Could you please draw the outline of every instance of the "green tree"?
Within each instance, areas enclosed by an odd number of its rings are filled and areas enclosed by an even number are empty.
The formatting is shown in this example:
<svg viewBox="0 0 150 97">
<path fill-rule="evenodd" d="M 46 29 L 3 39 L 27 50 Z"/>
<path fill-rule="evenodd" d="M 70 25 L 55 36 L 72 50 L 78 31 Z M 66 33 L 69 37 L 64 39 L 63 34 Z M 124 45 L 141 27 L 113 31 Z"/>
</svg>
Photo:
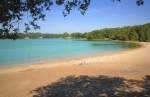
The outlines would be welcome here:
<svg viewBox="0 0 150 97">
<path fill-rule="evenodd" d="M 64 6 L 64 8 L 63 15 L 66 16 L 70 13 L 73 8 L 78 8 L 81 13 L 82 14 L 84 15 L 88 8 L 91 0 L 0 0 L 0 26 L 2 26 L 2 28 L 0 28 L 3 34 L 3 32 L 4 32 L 6 36 L 10 36 L 9 38 L 11 38 L 11 36 L 8 34 L 11 32 L 15 33 L 19 31 L 19 20 L 20 22 L 25 15 L 30 16 L 30 20 L 24 23 L 25 31 L 26 32 L 28 32 L 31 28 L 32 27 L 34 29 L 40 29 L 40 27 L 37 22 L 39 20 L 44 20 L 46 15 L 44 12 L 47 11 L 49 11 L 51 7 L 54 3 L 59 6 Z M 137 5 L 143 5 L 144 1 L 145 0 L 136 0 Z M 17 34 L 13 34 L 12 33 L 13 37 L 12 37 L 13 39 L 15 35 L 17 36 Z M 120 0 L 112 0 L 115 1 L 122 1 Z M 16 26 L 17 24 L 18 26 Z"/>
<path fill-rule="evenodd" d="M 120 40 L 125 41 L 129 40 L 136 41 L 150 41 L 150 23 L 142 25 L 131 26 L 119 28 L 107 28 L 99 30 L 95 30 L 91 32 L 87 33 L 86 38 L 89 39 L 107 39 Z"/>
<path fill-rule="evenodd" d="M 65 37 L 69 37 L 69 33 L 65 32 L 66 33 L 63 33 L 62 37 L 65 38 Z"/>
</svg>

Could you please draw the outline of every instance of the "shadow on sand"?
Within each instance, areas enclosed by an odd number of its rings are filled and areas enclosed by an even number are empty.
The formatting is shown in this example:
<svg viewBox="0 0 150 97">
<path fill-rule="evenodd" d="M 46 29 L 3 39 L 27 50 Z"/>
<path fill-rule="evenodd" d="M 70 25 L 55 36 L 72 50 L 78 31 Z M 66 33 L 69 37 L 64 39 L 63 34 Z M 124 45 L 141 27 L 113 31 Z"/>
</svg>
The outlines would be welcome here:
<svg viewBox="0 0 150 97">
<path fill-rule="evenodd" d="M 65 78 L 60 79 L 59 81 L 43 87 L 38 88 L 35 90 L 31 92 L 34 93 L 33 97 L 150 97 L 150 74 L 149 76 L 145 76 L 143 80 L 130 80 L 120 77 L 101 76 L 96 77 L 86 76 L 78 76 L 80 77 L 73 76 L 69 76 Z"/>
</svg>

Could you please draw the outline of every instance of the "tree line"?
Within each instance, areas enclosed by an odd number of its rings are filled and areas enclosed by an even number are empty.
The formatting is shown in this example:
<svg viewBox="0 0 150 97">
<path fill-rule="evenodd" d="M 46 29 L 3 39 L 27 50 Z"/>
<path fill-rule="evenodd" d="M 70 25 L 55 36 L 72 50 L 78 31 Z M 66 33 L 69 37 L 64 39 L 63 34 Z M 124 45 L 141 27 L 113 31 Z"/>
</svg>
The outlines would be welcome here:
<svg viewBox="0 0 150 97">
<path fill-rule="evenodd" d="M 15 39 L 17 38 L 16 34 L 12 34 L 12 32 L 14 33 L 18 33 L 20 30 L 20 21 L 22 25 L 23 23 L 24 29 L 25 27 L 24 32 L 28 32 L 32 29 L 40 29 L 40 27 L 38 24 L 38 20 L 43 20 L 44 22 L 46 15 L 45 11 L 51 11 L 51 7 L 54 5 L 60 6 L 64 8 L 64 9 L 62 12 L 63 16 L 65 17 L 70 14 L 73 9 L 77 8 L 81 13 L 83 15 L 85 14 L 89 7 L 89 6 L 93 0 L 0 0 L 0 27 L 1 33 L 3 33 L 10 39 Z M 139 6 L 144 4 L 144 0 L 135 0 L 137 5 Z M 111 0 L 114 2 L 119 2 L 122 0 Z M 22 22 L 22 20 L 27 16 L 26 21 Z M 27 18 L 30 17 L 30 19 Z"/>
<path fill-rule="evenodd" d="M 87 33 L 87 35 L 85 37 L 88 39 L 109 39 L 116 40 L 131 41 L 150 41 L 150 23 L 146 23 L 148 24 L 141 25 L 129 26 L 125 27 L 111 28 L 107 28 L 99 30 L 95 30 L 91 32 Z"/>
<path fill-rule="evenodd" d="M 131 26 L 122 27 L 112 28 L 106 28 L 98 30 L 90 31 L 92 32 L 82 33 L 72 33 L 70 36 L 73 38 L 84 38 L 90 40 L 100 39 L 107 40 L 115 40 L 130 41 L 144 41 L 142 42 L 150 41 L 150 23 L 146 23 L 148 24 L 139 25 Z"/>
<path fill-rule="evenodd" d="M 17 37 L 17 39 L 23 39 L 27 38 L 32 39 L 45 38 L 61 38 L 62 36 L 62 34 L 58 34 L 44 33 L 37 32 L 35 33 L 15 33 L 14 38 L 15 37 Z M 0 39 L 11 39 L 9 37 L 9 35 L 1 34 L 0 32 Z M 14 34 L 13 32 L 12 35 L 10 37 L 13 37 L 13 33 Z"/>
<path fill-rule="evenodd" d="M 61 34 L 57 34 L 43 33 L 37 32 L 39 33 L 17 33 L 17 37 L 20 39 L 29 38 L 33 39 L 42 38 L 65 38 L 80 39 L 84 39 L 93 40 L 97 39 L 108 40 L 114 40 L 131 41 L 150 41 L 150 23 L 146 23 L 148 24 L 138 25 L 122 27 L 111 28 L 107 28 L 96 30 L 89 32 L 82 33 L 78 32 L 70 33 L 66 32 Z M 9 40 L 9 36 L 4 34 L 1 34 L 0 32 L 0 39 L 6 39 L 8 38 Z M 12 34 L 11 37 L 13 36 Z"/>
</svg>

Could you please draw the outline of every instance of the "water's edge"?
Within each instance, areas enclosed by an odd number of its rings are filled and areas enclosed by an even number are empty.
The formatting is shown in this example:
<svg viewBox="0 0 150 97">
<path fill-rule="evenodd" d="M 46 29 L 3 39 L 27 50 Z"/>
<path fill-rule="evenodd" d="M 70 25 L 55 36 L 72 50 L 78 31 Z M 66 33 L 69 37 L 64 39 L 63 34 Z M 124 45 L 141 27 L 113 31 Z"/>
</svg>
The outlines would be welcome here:
<svg viewBox="0 0 150 97">
<path fill-rule="evenodd" d="M 0 68 L 7 68 L 12 67 L 23 66 L 34 65 L 39 64 L 37 65 L 41 64 L 40 65 L 53 62 L 60 62 L 66 60 L 64 61 L 73 60 L 78 60 L 82 58 L 92 57 L 105 55 L 115 53 L 129 50 L 137 48 L 142 47 L 142 45 L 140 43 L 127 41 L 123 42 L 125 41 L 116 41 L 114 42 L 119 42 L 128 43 L 132 46 L 131 47 L 126 49 L 123 49 L 116 51 L 105 52 L 101 53 L 103 52 L 93 53 L 87 54 L 75 56 L 67 57 L 59 59 L 60 58 L 51 60 L 46 60 L 42 62 L 38 61 L 40 62 L 32 63 L 26 63 L 11 65 L 4 65 L 0 66 Z"/>
</svg>

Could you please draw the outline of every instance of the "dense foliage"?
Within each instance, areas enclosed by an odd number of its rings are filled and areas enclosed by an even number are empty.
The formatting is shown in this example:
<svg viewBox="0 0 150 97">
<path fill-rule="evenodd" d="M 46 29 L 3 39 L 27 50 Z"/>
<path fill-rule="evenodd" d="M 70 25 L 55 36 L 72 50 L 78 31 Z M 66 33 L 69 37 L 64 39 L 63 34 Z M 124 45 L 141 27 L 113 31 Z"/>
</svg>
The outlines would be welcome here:
<svg viewBox="0 0 150 97">
<path fill-rule="evenodd" d="M 80 33 L 71 33 L 70 35 L 65 33 L 67 35 L 69 35 L 65 37 L 71 37 L 75 39 L 84 38 L 90 40 L 102 39 L 105 40 L 115 40 L 130 41 L 150 41 L 150 23 L 146 23 L 148 24 L 140 25 L 130 26 L 124 27 L 110 28 L 106 28 L 98 30 L 90 31 L 92 32 Z"/>
<path fill-rule="evenodd" d="M 66 16 L 70 13 L 73 8 L 77 8 L 81 13 L 81 14 L 85 14 L 92 0 L 0 0 L 0 34 L 2 34 L 5 36 L 7 36 L 7 38 L 14 39 L 18 38 L 16 34 L 18 31 L 19 33 L 20 25 L 20 24 L 24 24 L 24 28 L 25 27 L 24 31 L 27 32 L 32 28 L 33 29 L 40 29 L 40 27 L 37 22 L 39 20 L 44 20 L 46 15 L 45 11 L 49 11 L 51 10 L 51 6 L 55 4 L 59 6 L 64 6 L 63 15 Z M 135 0 L 137 4 L 138 5 L 142 5 L 144 4 L 144 0 Z M 26 21 L 22 23 L 22 20 L 25 19 Z M 120 0 L 111 0 L 114 1 L 122 1 Z"/>
<path fill-rule="evenodd" d="M 32 39 L 45 38 L 62 38 L 63 34 L 57 34 L 43 33 L 18 33 L 16 34 L 19 40 L 20 39 L 29 39 L 27 38 Z M 0 39 L 9 39 L 9 36 L 2 36 L 0 33 Z M 11 36 L 12 38 L 12 35 Z"/>
<path fill-rule="evenodd" d="M 51 6 L 55 4 L 59 6 L 64 6 L 63 15 L 66 16 L 70 13 L 73 8 L 78 8 L 82 15 L 83 14 L 84 14 L 86 10 L 87 10 L 90 3 L 90 0 L 0 0 L 0 27 L 1 33 L 2 33 L 8 36 L 12 36 L 8 33 L 12 32 L 14 33 L 18 32 L 20 28 L 20 24 L 18 23 L 24 24 L 25 30 L 25 32 L 28 32 L 31 28 L 32 27 L 34 29 L 40 29 L 40 27 L 37 22 L 39 20 L 44 20 L 46 15 L 45 11 L 49 11 L 51 10 Z M 22 23 L 23 18 L 24 19 L 26 19 L 26 21 Z M 15 35 L 17 34 L 13 34 Z M 13 36 L 12 38 L 14 38 Z"/>
<path fill-rule="evenodd" d="M 95 30 L 86 34 L 85 38 L 90 39 L 110 39 L 115 40 L 134 41 L 150 41 L 150 23 L 142 25 L 140 25 L 130 26 L 118 28 L 107 28 L 99 30 Z"/>
<path fill-rule="evenodd" d="M 146 23 L 148 24 L 141 25 L 129 26 L 125 27 L 111 28 L 106 28 L 98 30 L 96 30 L 89 32 L 81 33 L 77 32 L 71 33 L 66 32 L 62 34 L 58 34 L 42 33 L 17 33 L 17 37 L 20 39 L 29 38 L 35 39 L 36 38 L 66 38 L 79 39 L 83 39 L 94 40 L 98 39 L 107 40 L 114 40 L 131 41 L 150 41 L 150 23 Z M 4 35 L 0 33 L 0 38 L 3 39 L 9 38 L 9 36 L 4 36 Z M 11 38 L 13 35 L 12 33 L 12 35 Z"/>
</svg>

